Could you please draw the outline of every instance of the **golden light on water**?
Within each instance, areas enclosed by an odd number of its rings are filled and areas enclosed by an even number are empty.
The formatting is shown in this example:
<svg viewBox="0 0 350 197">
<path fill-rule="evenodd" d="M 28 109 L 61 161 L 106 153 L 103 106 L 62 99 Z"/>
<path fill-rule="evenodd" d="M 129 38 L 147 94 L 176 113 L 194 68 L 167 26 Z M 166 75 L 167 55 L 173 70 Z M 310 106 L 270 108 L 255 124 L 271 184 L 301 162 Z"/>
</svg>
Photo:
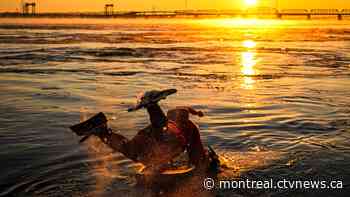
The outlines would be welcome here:
<svg viewBox="0 0 350 197">
<path fill-rule="evenodd" d="M 257 4 L 257 0 L 245 0 L 245 5 L 248 6 L 253 6 Z"/>
<path fill-rule="evenodd" d="M 189 23 L 191 23 L 195 25 L 202 25 L 206 27 L 224 28 L 229 29 L 249 29 L 257 33 L 261 32 L 265 32 L 267 30 L 277 30 L 287 28 L 296 25 L 308 24 L 309 22 L 310 21 L 286 20 L 265 19 L 249 18 L 243 18 L 239 16 L 238 16 L 234 18 L 215 18 L 196 20 L 190 20 Z"/>
<path fill-rule="evenodd" d="M 255 81 L 252 76 L 256 74 L 256 72 L 254 66 L 256 65 L 255 54 L 256 53 L 250 52 L 243 52 L 241 56 L 241 72 L 244 77 L 243 78 L 243 87 L 247 89 L 252 89 L 255 82 Z"/>
<path fill-rule="evenodd" d="M 256 66 L 255 53 L 251 52 L 243 52 L 242 54 L 241 61 L 242 67 L 241 71 L 244 76 L 251 76 L 255 74 L 256 72 L 254 68 L 255 64 Z"/>
<path fill-rule="evenodd" d="M 242 42 L 242 46 L 248 50 L 241 53 L 241 74 L 244 76 L 243 81 L 243 87 L 247 89 L 252 89 L 255 82 L 253 76 L 257 74 L 257 71 L 255 67 L 257 63 L 256 57 L 256 53 L 253 51 L 251 50 L 254 49 L 256 46 L 256 42 L 255 42 L 252 40 L 246 40 Z"/>
<path fill-rule="evenodd" d="M 252 48 L 256 47 L 256 43 L 254 41 L 250 40 L 246 40 L 244 41 L 243 42 L 243 46 L 247 48 Z"/>
</svg>

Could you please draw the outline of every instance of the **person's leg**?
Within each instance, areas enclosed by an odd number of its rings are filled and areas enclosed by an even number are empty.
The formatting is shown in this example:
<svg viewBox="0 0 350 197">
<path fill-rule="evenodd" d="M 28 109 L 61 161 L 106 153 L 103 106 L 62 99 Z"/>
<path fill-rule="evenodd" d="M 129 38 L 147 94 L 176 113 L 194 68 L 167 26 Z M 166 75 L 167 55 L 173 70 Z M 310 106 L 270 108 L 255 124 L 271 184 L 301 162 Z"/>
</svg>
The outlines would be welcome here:
<svg viewBox="0 0 350 197">
<path fill-rule="evenodd" d="M 103 134 L 99 136 L 102 142 L 106 144 L 115 151 L 122 153 L 126 157 L 136 162 L 143 163 L 145 165 L 149 165 L 153 163 L 157 163 L 159 159 L 160 162 L 165 157 L 166 157 L 165 153 L 163 154 L 160 153 L 160 150 L 165 148 L 160 148 L 162 143 L 157 140 L 152 131 L 150 131 L 151 127 L 150 126 L 141 130 L 130 140 L 123 136 L 117 133 L 115 133 L 108 129 L 108 132 L 102 132 Z"/>
<path fill-rule="evenodd" d="M 167 144 L 163 144 L 160 140 L 163 133 L 167 125 L 167 118 L 162 110 L 158 104 L 154 103 L 147 106 L 147 110 L 150 117 L 151 125 L 140 131 L 130 140 L 123 136 L 117 133 L 112 132 L 112 130 L 107 128 L 107 126 L 103 127 L 101 131 L 100 139 L 106 144 L 114 150 L 120 152 L 128 158 L 134 161 L 139 162 L 146 164 L 151 163 L 156 163 L 162 161 L 168 157 L 170 151 L 165 151 L 167 146 L 171 147 Z M 160 150 L 163 149 L 164 151 Z M 159 153 L 162 152 L 162 154 Z"/>
<path fill-rule="evenodd" d="M 145 134 L 144 130 L 139 131 L 137 135 L 132 139 L 130 140 L 127 138 L 117 133 L 115 133 L 110 129 L 104 128 L 107 130 L 103 132 L 100 133 L 102 134 L 98 136 L 101 140 L 104 143 L 114 150 L 121 153 L 128 158 L 136 162 L 138 162 L 141 157 L 142 159 L 142 154 L 143 154 L 147 144 L 149 141 L 148 137 Z"/>
</svg>

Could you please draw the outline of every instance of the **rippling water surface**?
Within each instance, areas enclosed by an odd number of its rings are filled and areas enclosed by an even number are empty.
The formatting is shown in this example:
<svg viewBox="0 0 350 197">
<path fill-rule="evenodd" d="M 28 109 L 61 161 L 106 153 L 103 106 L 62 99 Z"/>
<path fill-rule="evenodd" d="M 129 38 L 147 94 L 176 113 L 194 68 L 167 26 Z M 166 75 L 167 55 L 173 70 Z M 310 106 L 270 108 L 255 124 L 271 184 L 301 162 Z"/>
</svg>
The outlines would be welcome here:
<svg viewBox="0 0 350 197">
<path fill-rule="evenodd" d="M 131 20 L 53 19 L 0 19 L 0 170 L 0 196 L 133 196 L 154 195 L 147 188 L 137 187 L 133 177 L 138 166 L 117 153 L 113 153 L 93 139 L 83 146 L 78 145 L 78 138 L 69 131 L 68 127 L 100 111 L 108 115 L 111 127 L 130 138 L 148 123 L 147 114 L 141 110 L 135 113 L 125 113 L 126 108 L 134 103 L 137 93 L 150 89 L 177 88 L 179 93 L 162 102 L 162 108 L 167 109 L 180 105 L 190 105 L 205 112 L 206 117 L 193 119 L 199 124 L 203 141 L 217 149 L 230 167 L 227 173 L 234 172 L 228 178 L 247 177 L 252 179 L 343 180 L 345 189 L 338 190 L 321 190 L 221 191 L 217 193 L 224 196 L 299 196 L 304 195 L 345 196 L 349 192 L 350 176 L 350 27 L 350 21 L 313 20 L 309 21 L 237 19 L 160 20 L 156 19 Z M 164 196 L 194 196 L 186 182 Z M 201 181 L 191 180 L 189 185 L 201 187 Z M 201 196 L 213 194 L 205 192 Z"/>
</svg>

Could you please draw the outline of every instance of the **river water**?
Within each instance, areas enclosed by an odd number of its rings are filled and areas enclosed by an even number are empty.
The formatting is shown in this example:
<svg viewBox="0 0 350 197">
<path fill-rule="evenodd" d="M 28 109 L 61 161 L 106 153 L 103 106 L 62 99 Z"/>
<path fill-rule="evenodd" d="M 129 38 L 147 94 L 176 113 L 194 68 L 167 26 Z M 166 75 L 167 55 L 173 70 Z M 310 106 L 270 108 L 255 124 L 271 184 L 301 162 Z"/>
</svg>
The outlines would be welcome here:
<svg viewBox="0 0 350 197">
<path fill-rule="evenodd" d="M 318 20 L 210 19 L 53 19 L 0 19 L 0 192 L 1 196 L 206 196 L 348 196 L 350 184 L 350 21 Z M 202 186 L 202 179 L 181 180 L 166 192 L 155 193 L 149 188 L 135 185 L 134 174 L 139 166 L 117 153 L 113 153 L 93 138 L 83 145 L 78 144 L 79 138 L 69 131 L 68 127 L 101 111 L 107 114 L 111 128 L 130 138 L 140 129 L 149 124 L 145 110 L 129 113 L 125 112 L 128 107 L 134 104 L 139 93 L 149 89 L 177 88 L 179 93 L 160 103 L 165 110 L 178 106 L 188 105 L 205 112 L 205 118 L 191 118 L 199 125 L 203 142 L 214 147 L 224 159 L 228 168 L 223 176 L 228 179 L 295 180 L 311 180 L 342 181 L 344 189 L 311 189 L 237 190 L 209 191 L 190 189 Z"/>
</svg>

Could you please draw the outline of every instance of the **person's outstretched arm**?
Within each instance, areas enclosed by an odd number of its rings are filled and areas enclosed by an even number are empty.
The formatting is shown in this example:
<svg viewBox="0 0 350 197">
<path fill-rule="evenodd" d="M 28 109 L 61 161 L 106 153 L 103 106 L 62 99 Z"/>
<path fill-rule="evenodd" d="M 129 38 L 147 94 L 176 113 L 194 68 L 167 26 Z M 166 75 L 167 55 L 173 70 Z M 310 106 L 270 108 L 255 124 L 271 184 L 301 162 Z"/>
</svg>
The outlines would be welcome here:
<svg viewBox="0 0 350 197">
<path fill-rule="evenodd" d="M 154 104 L 151 104 L 146 107 L 149 114 L 150 120 L 152 127 L 153 128 L 157 129 L 161 129 L 165 127 L 166 127 L 167 123 L 167 118 L 166 116 L 160 107 L 157 103 L 152 103 Z"/>
</svg>

